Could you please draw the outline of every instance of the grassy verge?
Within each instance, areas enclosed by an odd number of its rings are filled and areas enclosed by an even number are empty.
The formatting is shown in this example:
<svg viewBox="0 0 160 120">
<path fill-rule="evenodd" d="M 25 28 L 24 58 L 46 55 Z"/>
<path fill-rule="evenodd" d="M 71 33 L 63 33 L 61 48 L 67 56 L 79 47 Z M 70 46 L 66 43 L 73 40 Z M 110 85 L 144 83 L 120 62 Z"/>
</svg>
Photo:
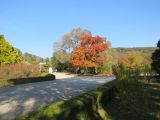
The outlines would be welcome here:
<svg viewBox="0 0 160 120">
<path fill-rule="evenodd" d="M 149 82 L 151 83 L 144 81 L 137 82 L 131 81 L 119 81 L 117 84 L 117 86 L 118 92 L 115 97 L 110 103 L 111 104 L 106 105 L 105 109 L 106 109 L 108 114 L 110 115 L 113 120 L 160 120 L 160 83 L 158 82 Z"/>
<path fill-rule="evenodd" d="M 67 101 L 62 101 L 51 104 L 44 108 L 37 110 L 25 115 L 16 118 L 16 120 L 129 120 L 159 120 L 160 118 L 160 83 L 156 82 L 152 83 L 145 82 L 123 81 L 121 81 L 115 80 L 97 89 L 91 91 L 78 97 L 71 99 Z"/>
<path fill-rule="evenodd" d="M 0 79 L 0 87 L 9 86 L 20 84 L 24 84 L 28 83 L 39 82 L 53 80 L 55 80 L 55 76 L 51 74 L 46 74 L 46 75 L 35 77 L 23 78 L 9 79 Z"/>
</svg>

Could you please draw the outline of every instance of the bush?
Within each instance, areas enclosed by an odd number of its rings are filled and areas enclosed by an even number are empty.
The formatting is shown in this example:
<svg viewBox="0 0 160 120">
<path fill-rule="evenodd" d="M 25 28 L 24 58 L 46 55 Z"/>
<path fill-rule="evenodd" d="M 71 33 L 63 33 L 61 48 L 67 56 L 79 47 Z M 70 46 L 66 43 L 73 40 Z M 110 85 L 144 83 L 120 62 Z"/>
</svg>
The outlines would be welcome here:
<svg viewBox="0 0 160 120">
<path fill-rule="evenodd" d="M 55 75 L 49 74 L 45 75 L 47 76 L 32 77 L 28 78 L 24 78 L 10 79 L 8 80 L 9 84 L 14 85 L 28 83 L 39 82 L 46 81 L 55 80 Z"/>
<path fill-rule="evenodd" d="M 128 79 L 130 75 L 130 71 L 129 70 L 125 65 L 121 64 L 117 66 L 113 66 L 113 74 L 116 75 L 117 79 L 122 80 L 127 80 Z"/>
<path fill-rule="evenodd" d="M 129 68 L 126 66 L 122 64 L 121 64 L 117 66 L 113 66 L 113 72 L 115 76 L 116 74 L 117 79 L 122 80 L 128 80 L 135 79 L 133 80 L 138 81 L 140 77 L 141 73 L 146 74 L 142 72 L 144 71 L 143 70 L 142 68 L 138 67 Z"/>
<path fill-rule="evenodd" d="M 0 86 L 7 86 L 19 84 L 34 82 L 46 81 L 50 80 L 54 80 L 56 76 L 49 74 L 45 76 L 41 76 L 41 74 L 39 70 L 39 65 L 37 64 L 13 64 L 11 65 L 1 65 L 0 68 Z"/>
<path fill-rule="evenodd" d="M 9 64 L 7 65 L 0 65 L 0 79 L 9 79 L 24 78 L 38 76 L 40 75 L 39 66 L 38 64 Z"/>
<path fill-rule="evenodd" d="M 121 64 L 117 66 L 113 66 L 113 72 L 115 76 L 116 74 L 117 79 L 122 80 L 136 80 L 134 81 L 143 80 L 148 80 L 148 83 L 153 77 L 157 77 L 156 76 L 155 72 L 151 69 L 150 65 L 140 66 L 136 66 L 131 68 L 124 66 L 126 65 Z"/>
<path fill-rule="evenodd" d="M 100 74 L 112 75 L 112 64 L 103 64 L 98 70 Z"/>
<path fill-rule="evenodd" d="M 81 69 L 80 72 L 80 74 L 84 74 L 85 72 L 85 70 Z"/>
<path fill-rule="evenodd" d="M 55 75 L 51 74 L 47 74 L 46 76 L 45 74 L 45 78 L 46 80 L 53 79 L 53 80 L 56 79 Z"/>
</svg>

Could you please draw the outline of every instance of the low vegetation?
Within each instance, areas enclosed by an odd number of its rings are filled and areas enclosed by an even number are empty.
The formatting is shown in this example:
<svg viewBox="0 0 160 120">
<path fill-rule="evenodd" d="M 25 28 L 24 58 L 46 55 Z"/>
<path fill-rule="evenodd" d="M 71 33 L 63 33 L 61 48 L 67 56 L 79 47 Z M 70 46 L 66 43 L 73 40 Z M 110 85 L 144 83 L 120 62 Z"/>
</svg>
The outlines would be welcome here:
<svg viewBox="0 0 160 120">
<path fill-rule="evenodd" d="M 22 78 L 11 79 L 3 80 L 5 79 L 0 80 L 0 87 L 9 86 L 11 86 L 19 84 L 23 84 L 37 82 L 42 82 L 46 81 L 55 80 L 55 75 L 51 74 L 45 74 L 47 75 L 34 77 Z"/>
<path fill-rule="evenodd" d="M 23 78 L 11 79 L 7 80 L 8 85 L 12 85 L 23 84 L 37 82 L 41 82 L 46 81 L 55 80 L 55 75 L 51 74 L 48 74 L 44 76 L 31 77 L 27 78 Z"/>
<path fill-rule="evenodd" d="M 0 65 L 0 87 L 5 86 L 9 86 L 19 84 L 34 82 L 37 82 L 49 80 L 54 80 L 55 78 L 55 76 L 53 75 L 43 74 L 42 76 L 42 74 L 39 70 L 39 65 L 37 64 L 13 64 L 11 65 Z"/>
</svg>

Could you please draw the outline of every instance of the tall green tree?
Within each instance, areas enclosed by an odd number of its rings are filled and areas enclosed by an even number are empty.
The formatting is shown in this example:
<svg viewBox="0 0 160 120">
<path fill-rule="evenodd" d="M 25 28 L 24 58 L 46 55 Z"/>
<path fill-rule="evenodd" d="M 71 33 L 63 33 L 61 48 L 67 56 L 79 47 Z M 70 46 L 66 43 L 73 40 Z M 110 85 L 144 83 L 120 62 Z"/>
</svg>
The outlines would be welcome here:
<svg viewBox="0 0 160 120">
<path fill-rule="evenodd" d="M 73 68 L 70 62 L 70 53 L 68 53 L 64 50 L 58 50 L 54 52 L 52 57 L 51 60 L 52 66 L 59 71 L 72 71 Z"/>
<path fill-rule="evenodd" d="M 72 65 L 70 61 L 71 52 L 77 47 L 79 46 L 81 42 L 83 37 L 87 34 L 92 33 L 88 30 L 79 28 L 76 28 L 74 29 L 70 32 L 62 36 L 61 40 L 57 42 L 54 42 L 53 44 L 53 48 L 54 50 L 53 55 L 51 59 L 52 66 L 58 70 L 59 71 L 63 71 L 65 70 L 70 71 L 74 71 L 75 68 Z"/>
<path fill-rule="evenodd" d="M 152 64 L 152 69 L 156 71 L 155 72 L 159 74 L 160 76 L 160 39 L 157 44 L 157 48 L 159 48 L 155 50 L 152 55 L 152 63 L 151 66 Z"/>
<path fill-rule="evenodd" d="M 23 59 L 23 58 L 20 54 L 19 56 L 19 52 L 8 42 L 6 40 L 4 36 L 5 35 L 0 35 L 0 64 L 11 64 L 20 63 Z"/>
</svg>

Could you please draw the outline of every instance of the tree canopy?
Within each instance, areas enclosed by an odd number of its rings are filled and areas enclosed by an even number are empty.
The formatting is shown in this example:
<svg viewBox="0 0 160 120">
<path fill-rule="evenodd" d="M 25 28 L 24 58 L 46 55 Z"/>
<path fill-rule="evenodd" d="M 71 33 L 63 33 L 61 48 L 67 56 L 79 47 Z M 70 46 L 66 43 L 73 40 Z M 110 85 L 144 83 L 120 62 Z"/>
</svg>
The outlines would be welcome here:
<svg viewBox="0 0 160 120">
<path fill-rule="evenodd" d="M 111 43 L 109 41 L 102 37 L 97 36 L 93 37 L 90 31 L 85 29 L 79 28 L 75 28 L 70 32 L 64 35 L 63 36 L 61 40 L 53 44 L 54 49 L 53 56 L 51 60 L 53 67 L 54 67 L 58 70 L 65 71 L 73 71 L 77 73 L 82 73 L 86 70 L 83 68 L 89 68 L 87 72 L 92 71 L 89 73 L 94 73 L 95 68 L 99 68 L 97 69 L 97 73 L 112 74 L 112 67 L 115 66 L 122 64 L 129 68 L 132 68 L 139 67 L 143 69 L 146 65 L 150 65 L 151 61 L 151 56 L 153 52 L 154 52 L 156 48 L 154 47 L 144 47 L 124 48 L 109 48 L 111 47 Z M 99 50 L 104 47 L 102 47 L 98 46 L 101 44 L 105 44 L 103 43 L 107 44 L 107 50 Z M 160 43 L 159 41 L 157 45 L 159 45 Z"/>
<path fill-rule="evenodd" d="M 4 36 L 5 35 L 0 35 L 0 64 L 11 64 L 20 63 L 23 59 L 23 58 L 19 53 L 19 51 L 14 48 L 9 42 L 7 42 Z"/>
<path fill-rule="evenodd" d="M 155 50 L 152 55 L 152 69 L 155 70 L 160 76 L 160 39 L 157 44 L 158 49 Z"/>
<path fill-rule="evenodd" d="M 82 41 L 78 47 L 76 47 L 76 49 L 72 52 L 71 57 L 71 62 L 75 67 L 86 68 L 93 68 L 100 67 L 103 63 L 103 59 L 101 55 L 99 54 L 102 52 L 107 50 L 108 46 L 108 45 L 105 39 L 99 36 L 95 36 L 94 38 L 91 34 L 88 34 L 83 37 Z"/>
<path fill-rule="evenodd" d="M 83 36 L 88 35 L 86 34 L 90 34 L 92 33 L 88 30 L 79 28 L 77 28 L 73 29 L 70 33 L 65 34 L 62 38 L 61 42 L 62 48 L 68 51 L 72 51 L 73 50 L 81 43 Z"/>
</svg>

